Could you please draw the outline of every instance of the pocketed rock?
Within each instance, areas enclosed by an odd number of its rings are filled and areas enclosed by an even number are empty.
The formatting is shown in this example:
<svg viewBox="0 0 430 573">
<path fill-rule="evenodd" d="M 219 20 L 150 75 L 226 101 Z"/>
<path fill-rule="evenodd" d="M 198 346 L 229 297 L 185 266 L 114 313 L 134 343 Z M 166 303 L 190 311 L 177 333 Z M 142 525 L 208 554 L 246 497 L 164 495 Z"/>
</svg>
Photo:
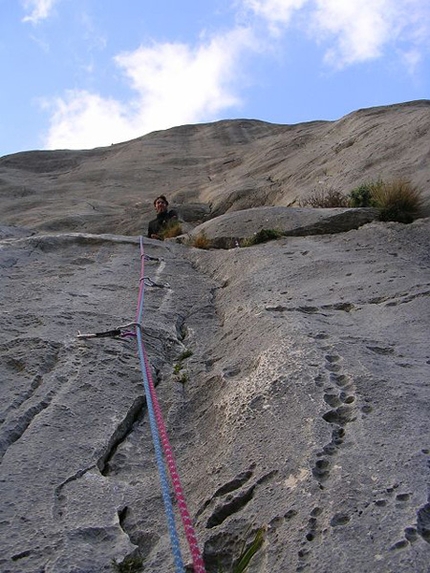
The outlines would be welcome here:
<svg viewBox="0 0 430 573">
<path fill-rule="evenodd" d="M 312 571 L 425 573 L 429 563 L 428 514 L 429 429 L 428 424 L 430 219 L 423 219 L 410 225 L 374 223 L 344 233 L 285 238 L 248 248 L 204 251 L 172 242 L 144 240 L 145 252 L 156 259 L 145 262 L 145 275 L 160 286 L 146 286 L 143 336 L 184 491 L 208 571 L 228 570 L 260 529 L 265 540 L 248 567 L 250 573 Z M 171 572 L 173 563 L 152 443 L 135 339 L 77 339 L 77 332 L 105 331 L 134 320 L 141 264 L 138 238 L 80 233 L 2 239 L 1 257 L 17 263 L 2 268 L 1 411 L 1 533 L 0 570 L 5 573 L 80 573 L 113 571 L 113 564 L 132 558 L 147 571 Z M 189 561 L 184 534 L 177 522 L 185 562 Z M 181 384 L 176 372 L 187 373 Z"/>
<path fill-rule="evenodd" d="M 0 158 L 0 295 L 1 299 L 0 364 L 0 572 L 5 573 L 106 573 L 120 570 L 170 573 L 174 568 L 136 342 L 132 336 L 79 339 L 78 334 L 106 332 L 135 321 L 139 286 L 145 282 L 143 338 L 162 413 L 207 572 L 232 571 L 242 552 L 264 537 L 247 569 L 250 573 L 336 572 L 341 573 L 427 573 L 430 560 L 430 501 L 428 493 L 430 459 L 429 374 L 430 219 L 424 217 L 409 225 L 377 222 L 374 210 L 295 208 L 315 190 L 328 189 L 343 193 L 375 179 L 406 178 L 422 189 L 424 200 L 429 200 L 428 132 L 430 127 L 429 100 L 357 111 L 334 122 L 315 121 L 286 127 L 253 120 L 232 120 L 173 128 L 105 148 L 81 151 L 30 151 Z M 165 192 L 191 239 L 204 230 L 214 248 L 203 250 L 190 246 L 193 241 L 143 239 L 147 261 L 141 278 L 140 238 L 153 214 L 153 199 Z M 279 239 L 245 248 L 241 246 L 261 230 L 280 228 Z M 180 520 L 176 523 L 185 564 L 191 562 Z"/>
</svg>

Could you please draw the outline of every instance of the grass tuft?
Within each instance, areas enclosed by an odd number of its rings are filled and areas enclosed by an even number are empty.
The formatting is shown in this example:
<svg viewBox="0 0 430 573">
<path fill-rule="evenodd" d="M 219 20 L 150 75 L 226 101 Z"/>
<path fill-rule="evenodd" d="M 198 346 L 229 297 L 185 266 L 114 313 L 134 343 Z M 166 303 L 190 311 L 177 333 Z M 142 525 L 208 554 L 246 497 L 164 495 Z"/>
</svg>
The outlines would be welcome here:
<svg viewBox="0 0 430 573">
<path fill-rule="evenodd" d="M 380 211 L 380 219 L 383 221 L 394 221 L 404 223 L 411 223 L 414 219 L 418 217 L 423 206 L 423 201 L 421 191 L 409 181 L 402 179 L 397 179 L 391 182 L 379 185 L 373 194 L 375 205 Z"/>
<path fill-rule="evenodd" d="M 210 248 L 210 241 L 203 230 L 198 235 L 191 237 L 190 241 L 190 245 L 193 247 L 201 249 L 206 249 L 206 250 Z"/>
<path fill-rule="evenodd" d="M 405 179 L 400 178 L 386 182 L 381 179 L 369 183 L 363 184 L 351 191 L 349 195 L 351 207 L 376 207 L 380 212 L 380 220 L 385 221 L 394 221 L 404 223 L 410 223 L 419 216 L 423 206 L 423 200 L 421 191 L 409 181 Z"/>
<path fill-rule="evenodd" d="M 162 238 L 164 239 L 177 237 L 183 233 L 181 223 L 176 220 L 172 220 L 163 231 L 162 234 Z"/>
<path fill-rule="evenodd" d="M 264 538 L 265 528 L 262 527 L 257 530 L 254 540 L 251 543 L 247 548 L 244 548 L 233 568 L 233 573 L 243 573 L 248 567 L 251 560 L 254 556 L 261 548 L 264 542 Z"/>
</svg>

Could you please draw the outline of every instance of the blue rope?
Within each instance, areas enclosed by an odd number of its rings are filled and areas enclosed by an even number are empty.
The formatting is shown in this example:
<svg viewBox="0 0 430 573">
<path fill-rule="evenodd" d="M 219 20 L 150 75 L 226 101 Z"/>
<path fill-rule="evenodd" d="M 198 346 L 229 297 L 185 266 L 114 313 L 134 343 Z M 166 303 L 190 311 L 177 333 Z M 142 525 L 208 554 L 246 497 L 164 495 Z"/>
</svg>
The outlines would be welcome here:
<svg viewBox="0 0 430 573">
<path fill-rule="evenodd" d="M 163 499 L 166 513 L 176 573 L 185 573 L 175 521 L 174 514 L 162 451 L 150 390 L 143 349 L 143 341 L 140 327 L 136 327 L 136 333 L 138 345 L 138 350 L 148 410 L 151 431 L 159 474 Z M 141 324 L 143 312 L 143 283 L 141 286 L 142 292 L 139 298 L 139 304 L 136 323 Z M 140 239 L 142 249 L 142 236 Z"/>
</svg>

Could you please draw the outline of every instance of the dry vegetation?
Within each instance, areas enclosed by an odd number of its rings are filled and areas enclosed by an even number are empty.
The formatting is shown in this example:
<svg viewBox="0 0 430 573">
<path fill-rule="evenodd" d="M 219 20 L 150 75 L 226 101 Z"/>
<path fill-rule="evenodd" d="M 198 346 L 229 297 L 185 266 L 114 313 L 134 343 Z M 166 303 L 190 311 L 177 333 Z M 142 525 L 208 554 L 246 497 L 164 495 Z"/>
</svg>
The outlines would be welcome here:
<svg viewBox="0 0 430 573">
<path fill-rule="evenodd" d="M 173 221 L 163 230 L 162 234 L 162 238 L 164 239 L 173 238 L 178 236 L 182 234 L 182 227 L 179 221 Z"/>
<path fill-rule="evenodd" d="M 202 231 L 197 235 L 193 237 L 190 238 L 190 243 L 189 241 L 190 246 L 201 249 L 205 249 L 206 250 L 210 248 L 210 241 L 204 231 Z"/>
<path fill-rule="evenodd" d="M 379 181 L 371 186 L 371 194 L 373 205 L 380 210 L 380 219 L 383 221 L 395 221 L 403 223 L 410 223 L 419 216 L 423 206 L 423 200 L 421 191 L 407 180 L 397 179 L 390 182 Z"/>
<path fill-rule="evenodd" d="M 300 201 L 299 206 L 304 207 L 324 208 L 349 207 L 374 207 L 380 211 L 380 221 L 393 221 L 405 223 L 410 223 L 421 214 L 424 203 L 421 190 L 409 181 L 399 178 L 384 182 L 381 178 L 376 181 L 362 184 L 355 188 L 347 195 L 333 189 L 319 189 Z"/>
<path fill-rule="evenodd" d="M 330 188 L 328 189 L 320 189 L 316 190 L 307 197 L 299 201 L 299 206 L 302 207 L 327 208 L 344 207 L 348 207 L 349 205 L 348 197 L 339 191 Z"/>
</svg>

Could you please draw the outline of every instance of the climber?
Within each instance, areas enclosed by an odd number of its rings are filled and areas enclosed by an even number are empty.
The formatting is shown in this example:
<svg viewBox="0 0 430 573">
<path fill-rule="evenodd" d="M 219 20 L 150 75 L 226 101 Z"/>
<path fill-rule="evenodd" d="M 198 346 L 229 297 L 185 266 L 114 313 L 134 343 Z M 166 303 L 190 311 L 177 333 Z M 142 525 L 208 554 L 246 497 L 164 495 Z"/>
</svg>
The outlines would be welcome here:
<svg viewBox="0 0 430 573">
<path fill-rule="evenodd" d="M 163 240 L 163 236 L 162 235 L 163 231 L 167 229 L 171 221 L 174 221 L 178 219 L 177 213 L 173 210 L 168 210 L 169 203 L 164 195 L 161 195 L 154 200 L 154 206 L 157 213 L 157 218 L 149 222 L 148 229 L 148 238 Z"/>
</svg>

